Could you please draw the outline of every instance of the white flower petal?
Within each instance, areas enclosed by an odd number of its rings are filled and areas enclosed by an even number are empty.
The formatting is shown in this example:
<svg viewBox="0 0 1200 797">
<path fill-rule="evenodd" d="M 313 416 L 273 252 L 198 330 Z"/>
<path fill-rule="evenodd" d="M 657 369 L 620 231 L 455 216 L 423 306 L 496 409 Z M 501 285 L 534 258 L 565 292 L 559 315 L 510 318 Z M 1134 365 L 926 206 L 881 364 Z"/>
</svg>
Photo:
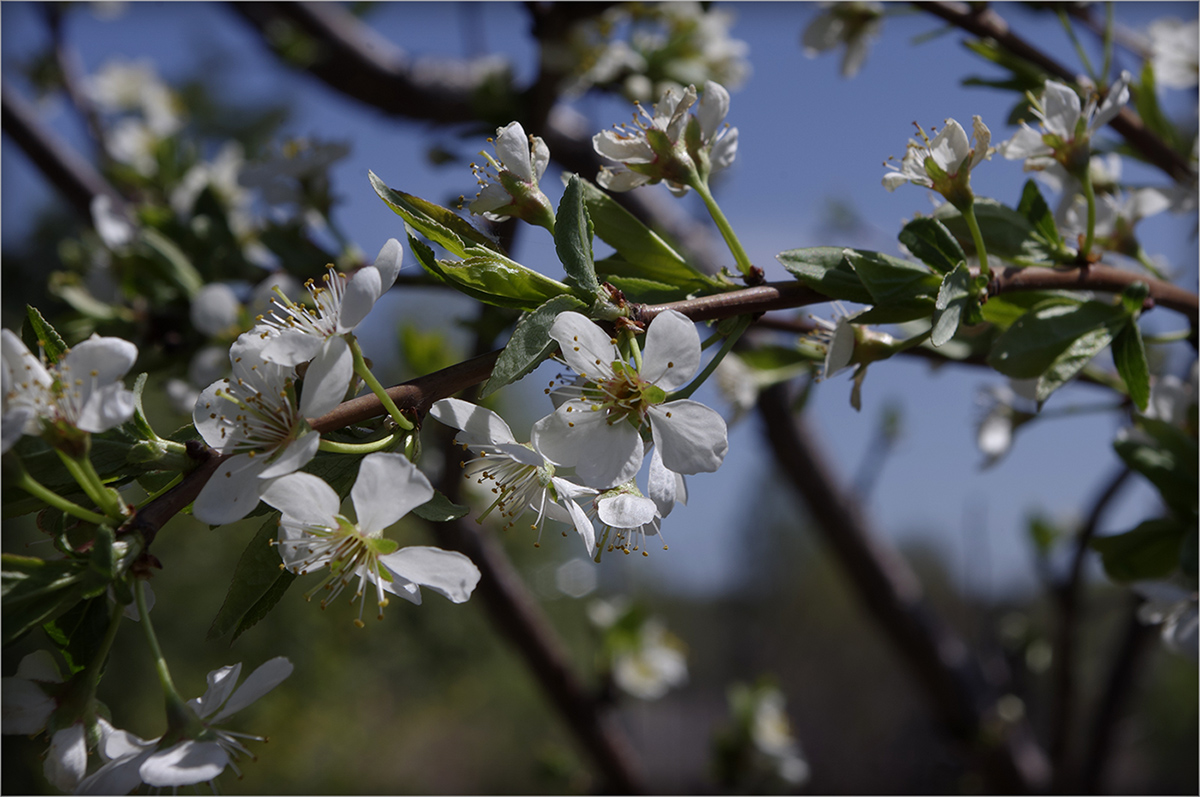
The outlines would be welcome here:
<svg viewBox="0 0 1200 797">
<path fill-rule="evenodd" d="M 212 721 L 217 722 L 235 713 L 271 691 L 290 675 L 294 668 L 290 661 L 285 657 L 280 656 L 269 660 L 254 670 L 237 689 L 218 714 L 213 717 Z"/>
<path fill-rule="evenodd" d="M 322 479 L 314 475 L 302 472 L 289 474 L 271 481 L 262 494 L 261 499 L 271 506 L 282 511 L 285 520 L 306 525 L 335 526 L 334 516 L 339 513 L 341 502 L 336 492 Z"/>
<path fill-rule="evenodd" d="M 638 431 L 625 421 L 609 424 L 604 411 L 592 411 L 586 402 L 570 401 L 534 425 L 532 435 L 534 447 L 554 464 L 575 467 L 579 479 L 587 486 L 603 489 L 631 480 L 640 468 L 643 457 L 643 443 Z"/>
<path fill-rule="evenodd" d="M 379 557 L 379 561 L 394 573 L 421 586 L 434 590 L 455 603 L 466 602 L 481 578 L 480 572 L 473 562 L 463 554 L 434 547 L 420 546 L 409 546 L 387 555 Z"/>
<path fill-rule="evenodd" d="M 87 758 L 86 735 L 82 722 L 78 722 L 53 734 L 44 765 L 44 773 L 48 781 L 60 790 L 70 792 L 79 784 L 86 772 Z"/>
<path fill-rule="evenodd" d="M 52 653 L 45 649 L 40 649 L 25 656 L 18 665 L 16 677 L 49 683 L 62 683 L 63 679 L 58 669 L 57 663 Z"/>
<path fill-rule="evenodd" d="M 464 445 L 481 444 L 513 444 L 517 443 L 507 423 L 496 413 L 483 407 L 458 399 L 450 398 L 436 401 L 429 410 L 429 415 L 445 425 L 458 429 L 463 433 L 456 438 L 459 443 Z"/>
<path fill-rule="evenodd" d="M 298 329 L 285 329 L 276 334 L 270 336 L 261 348 L 261 356 L 273 363 L 284 366 L 293 367 L 309 361 L 320 351 L 322 340 Z"/>
<path fill-rule="evenodd" d="M 241 454 L 229 458 L 221 463 L 216 471 L 201 490 L 193 505 L 193 517 L 211 525 L 222 525 L 242 519 L 257 505 L 261 492 L 268 484 L 257 477 L 268 465 L 264 456 L 251 457 Z"/>
<path fill-rule="evenodd" d="M 189 700 L 188 703 L 200 718 L 205 718 L 217 711 L 232 694 L 241 671 L 241 662 L 236 664 L 225 666 L 209 672 L 206 677 L 207 687 L 203 696 Z"/>
<path fill-rule="evenodd" d="M 955 119 L 947 119 L 943 128 L 930 144 L 930 152 L 936 164 L 949 174 L 954 175 L 970 154 L 970 145 L 966 132 Z"/>
<path fill-rule="evenodd" d="M 596 152 L 605 158 L 622 163 L 644 164 L 653 162 L 655 158 L 654 152 L 644 135 L 632 135 L 614 130 L 607 130 L 596 134 L 593 138 L 593 146 Z"/>
<path fill-rule="evenodd" d="M 91 393 L 81 408 L 75 425 L 81 430 L 94 433 L 100 433 L 120 425 L 131 418 L 134 412 L 136 400 L 134 393 L 119 382 L 107 385 Z"/>
<path fill-rule="evenodd" d="M 661 451 L 655 446 L 652 451 L 648 476 L 647 493 L 657 507 L 659 516 L 664 518 L 668 516 L 677 502 L 686 503 L 686 490 L 682 476 L 668 469 L 662 464 Z"/>
<path fill-rule="evenodd" d="M 190 318 L 193 326 L 199 331 L 209 336 L 218 336 L 237 324 L 241 304 L 232 288 L 226 283 L 212 283 L 201 288 L 192 300 L 190 308 Z"/>
<path fill-rule="evenodd" d="M 519 122 L 514 121 L 502 128 L 498 129 L 494 144 L 498 159 L 505 169 L 525 181 L 532 182 L 535 178 L 530 157 L 530 142 L 522 126 Z"/>
<path fill-rule="evenodd" d="M 620 358 L 611 337 L 587 317 L 572 311 L 560 313 L 555 319 L 550 330 L 550 337 L 559 343 L 564 361 L 580 376 L 595 381 L 613 376 L 612 363 Z"/>
<path fill-rule="evenodd" d="M 300 414 L 307 418 L 317 418 L 336 408 L 344 400 L 353 375 L 354 359 L 348 343 L 342 336 L 335 336 L 327 339 L 318 351 L 306 371 L 300 398 Z"/>
<path fill-rule="evenodd" d="M 345 286 L 337 322 L 337 333 L 344 333 L 354 330 L 368 314 L 383 292 L 384 288 L 381 272 L 373 266 L 366 266 L 358 270 Z"/>
<path fill-rule="evenodd" d="M 1055 134 L 1066 140 L 1073 139 L 1076 125 L 1081 115 L 1081 105 L 1079 97 L 1073 89 L 1059 82 L 1047 80 L 1042 98 L 1043 110 L 1043 122 L 1047 131 Z"/>
<path fill-rule="evenodd" d="M 434 491 L 427 478 L 404 455 L 388 453 L 374 453 L 365 457 L 362 461 L 357 479 L 351 491 L 359 528 L 364 532 L 370 534 L 383 531 L 413 509 L 425 503 L 433 497 Z"/>
<path fill-rule="evenodd" d="M 614 167 L 602 167 L 597 177 L 597 182 L 607 190 L 615 192 L 625 192 L 650 182 L 651 177 L 630 170 L 622 165 Z"/>
<path fill-rule="evenodd" d="M 645 497 L 629 493 L 625 493 L 600 499 L 597 503 L 597 514 L 601 522 L 611 527 L 630 529 L 638 528 L 651 522 L 657 513 L 657 508 L 654 501 Z"/>
<path fill-rule="evenodd" d="M 699 368 L 701 356 L 701 344 L 694 322 L 676 310 L 668 310 L 655 317 L 650 323 L 646 333 L 642 367 L 640 371 L 642 378 L 669 392 L 686 385 Z"/>
<path fill-rule="evenodd" d="M 717 471 L 728 451 L 727 430 L 724 419 L 713 409 L 690 399 L 670 402 L 651 408 L 651 429 L 655 446 L 659 448 L 664 466 L 670 470 L 682 474 Z"/>
<path fill-rule="evenodd" d="M 730 96 L 728 91 L 718 83 L 710 80 L 705 82 L 703 89 L 703 95 L 699 103 L 696 115 L 701 127 L 702 136 L 705 141 L 712 141 L 720 126 L 728 113 L 730 105 Z"/>
<path fill-rule="evenodd" d="M 57 706 L 55 701 L 34 682 L 22 677 L 5 677 L 0 680 L 0 725 L 4 734 L 36 734 L 44 729 L 47 721 Z"/>
<path fill-rule="evenodd" d="M 200 742 L 192 740 L 186 740 L 167 749 L 149 755 L 139 768 L 139 775 L 147 785 L 158 787 L 178 787 L 210 781 L 222 773 L 229 762 L 229 754 L 216 742 Z"/>
<path fill-rule="evenodd" d="M 374 264 L 380 275 L 381 295 L 393 286 L 402 268 L 403 260 L 403 249 L 397 239 L 391 238 L 384 244 L 376 258 Z"/>
<path fill-rule="evenodd" d="M 271 457 L 267 457 L 268 461 L 267 466 L 257 474 L 260 481 L 267 480 L 295 472 L 311 461 L 319 449 L 320 435 L 313 430 L 307 429 L 284 447 L 278 448 Z M 264 454 L 259 454 L 256 459 L 263 458 Z"/>
</svg>

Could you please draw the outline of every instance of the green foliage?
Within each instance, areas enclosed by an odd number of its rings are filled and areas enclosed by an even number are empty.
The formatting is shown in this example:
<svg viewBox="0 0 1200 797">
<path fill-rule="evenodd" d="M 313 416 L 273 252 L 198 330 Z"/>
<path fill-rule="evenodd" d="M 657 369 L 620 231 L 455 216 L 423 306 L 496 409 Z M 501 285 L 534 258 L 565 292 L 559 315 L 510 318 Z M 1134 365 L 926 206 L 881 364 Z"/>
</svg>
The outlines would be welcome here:
<svg viewBox="0 0 1200 797">
<path fill-rule="evenodd" d="M 723 283 L 696 270 L 664 240 L 609 196 L 589 181 L 572 174 L 568 179 L 578 185 L 596 236 L 615 249 L 619 257 L 603 259 L 595 264 L 602 277 L 618 276 L 639 278 L 674 287 L 685 294 L 695 292 L 707 292 L 724 287 Z"/>
<path fill-rule="evenodd" d="M 840 247 L 813 247 L 785 251 L 776 256 L 777 260 L 800 281 L 814 290 L 832 299 L 842 300 L 871 305 L 874 299 L 846 257 L 846 252 L 851 251 Z"/>
<path fill-rule="evenodd" d="M 1130 320 L 1113 339 L 1112 346 L 1113 358 L 1118 372 L 1124 381 L 1130 396 L 1138 410 L 1144 412 L 1148 406 L 1150 395 L 1150 374 L 1143 339 L 1138 325 L 1135 320 Z"/>
<path fill-rule="evenodd" d="M 1015 379 L 1037 379 L 1036 398 L 1040 403 L 1073 377 L 1098 353 L 1106 347 L 1130 319 L 1123 306 L 1094 301 L 1080 302 L 1064 299 L 1047 300 L 1026 313 L 997 338 L 988 359 L 989 364 L 999 372 Z"/>
<path fill-rule="evenodd" d="M 942 281 L 922 265 L 881 253 L 846 249 L 845 258 L 871 295 L 874 307 L 856 318 L 855 323 L 871 324 L 896 323 L 929 317 L 935 309 L 936 299 Z"/>
<path fill-rule="evenodd" d="M 81 601 L 103 594 L 111 580 L 111 576 L 106 577 L 102 568 L 92 568 L 90 556 L 77 556 L 49 561 L 38 558 L 4 553 L 0 559 L 3 568 L 0 572 L 0 613 L 3 617 L 2 641 L 7 645 L 22 637 L 32 629 L 55 620 L 65 614 Z"/>
<path fill-rule="evenodd" d="M 446 522 L 456 520 L 465 516 L 471 510 L 468 506 L 456 504 L 441 492 L 435 490 L 433 498 L 413 510 L 413 514 L 429 522 Z"/>
<path fill-rule="evenodd" d="M 955 269 L 966 258 L 962 248 L 946 227 L 936 218 L 922 217 L 913 220 L 906 224 L 899 234 L 899 240 L 910 252 L 936 271 L 944 275 Z"/>
<path fill-rule="evenodd" d="M 501 254 L 501 247 L 451 210 L 398 190 L 390 188 L 371 171 L 369 178 L 374 189 L 379 196 L 395 213 L 403 218 L 406 225 L 458 257 L 466 258 L 474 247 L 481 247 Z"/>
<path fill-rule="evenodd" d="M 1164 502 L 1178 518 L 1190 519 L 1194 525 L 1197 512 L 1197 484 L 1200 480 L 1197 463 L 1200 456 L 1196 441 L 1183 430 L 1165 421 L 1142 417 L 1137 419 L 1135 431 L 1125 435 L 1114 443 L 1115 451 L 1129 467 L 1146 477 L 1158 490 Z"/>
<path fill-rule="evenodd" d="M 71 674 L 79 672 L 90 663 L 100 648 L 108 625 L 112 604 L 105 595 L 101 595 L 78 603 L 60 616 L 44 625 L 43 630 L 62 655 Z"/>
<path fill-rule="evenodd" d="M 572 292 L 568 286 L 544 276 L 498 254 L 488 253 L 458 261 L 436 259 L 431 249 L 410 235 L 409 240 L 410 248 L 420 264 L 436 278 L 478 301 L 488 304 L 530 311 L 556 296 Z"/>
<path fill-rule="evenodd" d="M 1181 564 L 1181 548 L 1187 530 L 1177 519 L 1163 518 L 1145 521 L 1129 532 L 1112 536 L 1097 538 L 1092 541 L 1092 547 L 1100 553 L 1105 570 L 1109 577 L 1116 581 L 1127 582 L 1168 578 Z"/>
<path fill-rule="evenodd" d="M 232 579 L 224 601 L 207 632 L 207 638 L 213 641 L 233 632 L 231 642 L 265 616 L 275 605 L 296 577 L 281 567 L 280 556 L 274 542 L 279 524 L 279 516 L 273 513 L 255 535 L 244 550 L 234 570 Z"/>
<path fill-rule="evenodd" d="M 557 211 L 554 233 L 556 251 L 567 275 L 567 281 L 575 290 L 575 295 L 584 302 L 589 304 L 595 301 L 600 291 L 595 269 L 592 246 L 593 226 L 584 203 L 581 178 L 572 176 L 568 182 Z"/>
<path fill-rule="evenodd" d="M 26 306 L 26 319 L 22 329 L 24 341 L 27 347 L 36 357 L 39 350 L 44 354 L 46 362 L 53 364 L 58 362 L 65 354 L 67 350 L 66 344 L 55 329 L 42 315 L 38 309 L 32 306 Z"/>
<path fill-rule="evenodd" d="M 931 344 L 936 347 L 948 342 L 957 331 L 960 321 L 965 313 L 971 318 L 970 310 L 974 310 L 974 315 L 978 314 L 978 305 L 974 295 L 974 281 L 965 263 L 961 261 L 956 268 L 945 276 L 941 284 L 936 301 L 930 340 Z"/>
<path fill-rule="evenodd" d="M 1021 199 L 1017 209 L 1031 224 L 1033 236 L 1051 252 L 1061 249 L 1062 245 L 1062 238 L 1052 212 L 1042 196 L 1036 182 L 1029 179 L 1024 186 Z"/>
<path fill-rule="evenodd" d="M 1003 259 L 1025 263 L 1054 263 L 1056 254 L 1035 231 L 1035 227 L 1024 214 L 992 199 L 986 198 L 976 198 L 974 205 L 974 210 L 981 234 L 990 257 L 997 256 Z M 966 222 L 959 211 L 950 204 L 944 204 L 934 212 L 933 217 L 942 222 L 959 243 L 966 254 L 973 257 L 976 253 L 974 242 Z"/>
<path fill-rule="evenodd" d="M 548 335 L 555 318 L 561 313 L 568 310 L 581 310 L 586 305 L 573 296 L 565 294 L 551 299 L 519 321 L 509 341 L 498 359 L 489 379 L 481 391 L 480 399 L 490 395 L 500 388 L 521 379 L 552 354 L 557 345 Z"/>
</svg>

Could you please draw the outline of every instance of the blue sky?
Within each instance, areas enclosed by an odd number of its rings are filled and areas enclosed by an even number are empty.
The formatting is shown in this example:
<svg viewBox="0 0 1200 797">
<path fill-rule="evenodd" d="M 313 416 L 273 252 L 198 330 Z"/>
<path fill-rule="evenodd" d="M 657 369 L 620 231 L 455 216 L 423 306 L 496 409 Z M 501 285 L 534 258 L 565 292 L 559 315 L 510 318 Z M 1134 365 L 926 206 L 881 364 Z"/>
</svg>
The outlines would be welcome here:
<svg viewBox="0 0 1200 797">
<path fill-rule="evenodd" d="M 726 6 L 738 17 L 732 35 L 749 42 L 753 75 L 733 96 L 729 122 L 740 129 L 737 160 L 720 184 L 717 197 L 752 258 L 778 280 L 786 276 L 774 263 L 775 253 L 796 247 L 845 243 L 824 229 L 831 201 L 852 205 L 872 231 L 864 246 L 895 254 L 895 236 L 903 219 L 931 209 L 925 191 L 907 185 L 890 194 L 880 186 L 885 158 L 902 154 L 915 120 L 925 127 L 980 114 L 998 142 L 1012 133 L 1004 124 L 1013 95 L 959 85 L 965 75 L 1000 77 L 999 70 L 969 53 L 955 32 L 915 45 L 912 38 L 939 28 L 938 20 L 895 6 L 860 75 L 849 81 L 838 76 L 838 54 L 810 60 L 801 53 L 799 34 L 819 8 L 809 3 L 737 3 Z M 808 417 L 843 476 L 854 473 L 876 428 L 881 410 L 891 402 L 902 409 L 904 435 L 866 507 L 883 535 L 899 541 L 924 541 L 938 550 L 958 580 L 988 594 L 1031 583 L 1031 560 L 1023 522 L 1034 509 L 1062 519 L 1086 510 L 1087 500 L 1118 464 L 1110 443 L 1119 421 L 1114 414 L 1084 415 L 1036 425 L 998 466 L 982 472 L 974 438 L 978 390 L 1005 381 L 992 371 L 947 367 L 933 373 L 927 364 L 896 359 L 870 368 L 861 414 L 849 408 L 850 381 L 841 375 L 818 387 Z M 428 164 L 423 152 L 439 138 L 422 124 L 392 121 L 286 69 L 265 52 L 255 33 L 223 4 L 137 3 L 114 22 L 74 12 L 66 33 L 90 71 L 112 57 L 151 57 L 168 80 L 192 77 L 205 53 L 221 53 L 208 67 L 219 85 L 237 101 L 291 100 L 296 108 L 287 133 L 351 141 L 354 150 L 333 171 L 335 192 L 344 200 L 338 216 L 349 235 L 369 254 L 403 231 L 398 219 L 377 200 L 365 177 L 369 168 L 395 187 L 439 201 L 476 190 L 466 164 L 441 169 Z M 670 516 L 664 528 L 672 551 L 655 555 L 624 576 L 698 591 L 725 584 L 750 512 L 743 504 L 767 477 L 771 462 L 752 417 L 731 429 L 730 454 L 720 473 L 691 478 L 693 501 Z M 532 76 L 535 54 L 526 36 L 527 18 L 519 6 L 508 4 L 399 3 L 382 5 L 371 18 L 378 32 L 414 56 L 461 56 L 470 37 L 513 58 L 519 78 Z M 7 139 L 2 152 L 2 221 L 6 244 L 21 235 L 32 211 L 52 197 L 50 190 Z M 1184 285 L 1196 288 L 1195 217 L 1163 216 L 1148 220 L 1140 229 L 1151 250 L 1185 273 Z M 34 4 L 3 3 L 1 35 L 6 68 L 45 39 L 44 25 Z M 1075 63 L 1067 38 L 1051 16 L 1006 4 L 998 8 L 1019 33 L 1067 63 Z M 996 158 L 978 168 L 972 181 L 976 192 L 1014 203 L 1026 178 L 1019 165 Z M 1159 16 L 1196 17 L 1196 3 L 1119 3 L 1116 18 L 1137 31 Z M 1123 531 L 1155 511 L 1153 491 L 1138 483 L 1101 531 Z M 411 319 L 444 320 L 445 309 L 428 307 L 428 295 L 392 294 L 387 309 Z M 630 107 L 619 99 L 605 98 L 578 105 L 599 130 L 629 118 Z M 538 269 L 558 268 L 544 235 L 529 230 L 515 256 Z M 72 144 L 84 147 L 82 128 L 65 108 L 50 106 L 45 117 Z M 1062 390 L 1046 408 L 1095 403 L 1100 393 L 1081 387 Z M 1158 173 L 1126 163 L 1126 179 L 1164 185 Z M 1195 91 L 1170 93 L 1169 107 L 1195 111 Z M 1146 319 L 1147 328 L 1176 328 L 1180 321 L 1159 310 Z M 390 336 L 395 321 L 388 317 L 375 335 Z M 697 398 L 725 408 L 711 390 Z M 1189 352 L 1178 351 L 1172 365 L 1178 372 Z M 462 150 L 468 158 L 485 145 L 482 140 Z M 1122 52 L 1123 65 L 1137 68 L 1136 60 Z M 828 318 L 828 306 L 812 310 Z"/>
</svg>

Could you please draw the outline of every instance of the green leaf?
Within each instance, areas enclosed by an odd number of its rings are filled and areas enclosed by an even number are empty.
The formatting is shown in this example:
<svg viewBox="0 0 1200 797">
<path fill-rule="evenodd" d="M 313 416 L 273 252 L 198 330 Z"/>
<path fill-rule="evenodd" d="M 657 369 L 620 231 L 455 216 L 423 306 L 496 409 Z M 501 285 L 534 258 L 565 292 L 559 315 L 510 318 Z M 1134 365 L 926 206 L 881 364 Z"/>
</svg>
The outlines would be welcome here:
<svg viewBox="0 0 1200 797">
<path fill-rule="evenodd" d="M 1101 555 L 1105 571 L 1113 580 L 1121 582 L 1161 579 L 1171 575 L 1179 566 L 1181 547 L 1187 530 L 1177 519 L 1161 518 L 1145 521 L 1127 533 L 1093 539 L 1091 544 Z"/>
<path fill-rule="evenodd" d="M 68 611 L 80 601 L 88 586 L 85 582 L 87 561 L 73 558 L 49 561 L 6 553 L 0 556 L 0 612 L 3 618 L 1 639 L 3 645 L 8 645 L 34 628 L 54 620 Z"/>
<path fill-rule="evenodd" d="M 988 363 L 999 372 L 1015 379 L 1037 378 L 1036 398 L 1040 403 L 1072 377 L 1109 343 L 1128 319 L 1122 307 L 1094 301 L 1073 303 L 1065 299 L 1055 299 L 1038 306 L 1026 313 L 997 338 L 988 357 Z"/>
<path fill-rule="evenodd" d="M 582 183 L 578 177 L 572 176 L 568 182 L 557 211 L 554 229 L 555 249 L 569 279 L 573 280 L 577 296 L 587 303 L 594 302 L 600 289 L 595 270 L 592 245 L 593 227 L 584 203 L 582 192 Z"/>
<path fill-rule="evenodd" d="M 256 624 L 268 614 L 280 600 L 297 576 L 289 571 L 285 570 L 280 570 L 277 578 L 263 595 L 245 614 L 234 631 L 231 639 L 231 643 Z"/>
<path fill-rule="evenodd" d="M 909 222 L 900 232 L 899 241 L 914 255 L 941 274 L 946 274 L 955 269 L 958 264 L 966 259 L 961 247 L 945 226 L 935 218 L 922 217 Z"/>
<path fill-rule="evenodd" d="M 497 390 L 522 378 L 529 373 L 550 355 L 558 344 L 549 337 L 549 332 L 555 318 L 564 311 L 583 309 L 585 304 L 569 294 L 564 294 L 548 301 L 521 319 L 515 328 L 505 348 L 499 357 L 488 381 L 481 391 L 480 398 L 486 397 Z"/>
<path fill-rule="evenodd" d="M 694 268 L 664 240 L 604 192 L 587 180 L 571 175 L 569 180 L 577 180 L 588 215 L 594 227 L 595 235 L 614 248 L 619 255 L 621 263 L 629 264 L 631 270 L 621 273 L 626 276 L 640 277 L 684 288 L 689 292 L 706 291 L 721 287 L 721 283 Z"/>
<path fill-rule="evenodd" d="M 498 253 L 502 251 L 498 245 L 464 219 L 448 209 L 407 193 L 390 188 L 372 172 L 368 174 L 373 188 L 382 200 L 411 227 L 425 237 L 459 257 L 466 257 L 470 242 Z"/>
<path fill-rule="evenodd" d="M 158 269 L 167 282 L 175 287 L 181 294 L 189 299 L 193 298 L 205 284 L 204 279 L 185 252 L 173 241 L 155 229 L 148 227 L 142 227 L 139 234 L 141 242 L 145 244 L 152 254 L 150 260 Z"/>
<path fill-rule="evenodd" d="M 1143 339 L 1137 322 L 1130 319 L 1112 341 L 1113 358 L 1118 372 L 1124 381 L 1130 396 L 1139 411 L 1144 412 L 1147 408 L 1150 395 L 1150 376 Z"/>
<path fill-rule="evenodd" d="M 810 288 L 832 299 L 849 301 L 862 304 L 871 304 L 875 301 L 863 281 L 846 259 L 845 252 L 852 251 L 839 247 L 813 247 L 785 251 L 776 255 L 776 259 L 796 278 Z"/>
<path fill-rule="evenodd" d="M 102 644 L 110 621 L 110 603 L 106 595 L 100 595 L 76 604 L 57 618 L 45 624 L 42 629 L 62 653 L 71 674 L 79 672 L 91 662 Z"/>
<path fill-rule="evenodd" d="M 555 296 L 570 293 L 569 287 L 498 255 L 493 255 L 489 258 L 475 257 L 461 261 L 436 260 L 430 248 L 409 234 L 410 249 L 420 264 L 432 275 L 475 300 L 492 305 L 531 311 Z"/>
<path fill-rule="evenodd" d="M 1061 244 L 1061 236 L 1059 232 L 1052 212 L 1042 196 L 1036 182 L 1029 179 L 1024 186 L 1018 210 L 1031 224 L 1035 235 L 1039 235 L 1050 248 L 1058 248 Z"/>
<path fill-rule="evenodd" d="M 23 337 L 27 347 L 37 358 L 39 349 L 44 353 L 46 361 L 51 364 L 56 363 L 65 355 L 68 347 L 55 329 L 42 315 L 39 310 L 31 305 L 26 305 L 26 320 Z"/>
<path fill-rule="evenodd" d="M 238 629 L 247 615 L 276 585 L 287 571 L 281 570 L 281 557 L 274 543 L 279 527 L 279 515 L 274 512 L 261 527 L 244 550 L 235 568 L 230 585 L 223 603 L 208 630 L 206 639 L 214 640 Z"/>
<path fill-rule="evenodd" d="M 465 516 L 470 510 L 468 506 L 455 504 L 440 491 L 435 491 L 434 497 L 424 504 L 415 508 L 412 513 L 425 520 L 432 522 L 445 522 L 455 520 Z"/>
<path fill-rule="evenodd" d="M 615 262 L 615 258 L 608 258 L 597 262 L 597 268 L 607 282 L 622 292 L 628 300 L 645 304 L 658 304 L 683 300 L 693 295 L 688 289 L 648 279 L 632 276 L 620 276 L 605 271 L 605 267 Z"/>
<path fill-rule="evenodd" d="M 1046 291 L 1030 291 L 1026 292 L 1014 292 L 990 297 L 981 307 L 981 313 L 985 321 L 994 325 L 1001 331 L 1005 330 L 1032 308 L 1049 300 L 1075 300 L 1065 294 Z"/>
<path fill-rule="evenodd" d="M 972 276 L 963 260 L 942 281 L 936 301 L 930 340 L 933 346 L 938 347 L 949 341 L 956 333 L 964 311 L 973 300 L 972 287 Z"/>
<path fill-rule="evenodd" d="M 1197 513 L 1197 484 L 1200 479 L 1197 443 L 1185 431 L 1164 421 L 1142 417 L 1137 419 L 1137 426 L 1145 435 L 1128 434 L 1114 442 L 1114 450 L 1128 466 L 1148 479 L 1160 493 L 1164 502 L 1178 517 L 1194 521 Z"/>
<path fill-rule="evenodd" d="M 935 303 L 942 281 L 920 264 L 876 252 L 846 249 L 845 258 L 872 296 L 874 307 L 856 321 L 863 323 L 898 323 L 930 316 L 935 308 Z"/>
<path fill-rule="evenodd" d="M 145 415 L 142 398 L 145 386 L 149 375 L 143 371 L 136 379 L 132 391 L 134 395 L 134 413 L 129 423 L 139 436 L 149 440 L 155 440 L 159 437 L 153 429 Z"/>
<path fill-rule="evenodd" d="M 1022 259 L 1040 262 L 1053 261 L 1052 257 L 1045 244 L 1034 236 L 1034 227 L 1024 215 L 994 200 L 986 198 L 977 198 L 974 204 L 976 218 L 989 255 L 1011 260 Z M 935 210 L 933 217 L 941 221 L 957 240 L 967 255 L 975 255 L 976 251 L 970 231 L 960 212 L 948 203 Z"/>
</svg>

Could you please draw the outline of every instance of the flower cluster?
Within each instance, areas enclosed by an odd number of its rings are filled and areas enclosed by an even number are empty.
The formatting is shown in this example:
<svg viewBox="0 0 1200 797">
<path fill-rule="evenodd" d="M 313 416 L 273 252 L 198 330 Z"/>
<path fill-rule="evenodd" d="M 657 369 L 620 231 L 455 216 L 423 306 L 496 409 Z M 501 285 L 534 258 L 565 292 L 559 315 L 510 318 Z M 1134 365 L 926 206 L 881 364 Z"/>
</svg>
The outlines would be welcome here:
<svg viewBox="0 0 1200 797">
<path fill-rule="evenodd" d="M 548 390 L 558 409 L 533 425 L 530 443 L 518 443 L 507 424 L 491 411 L 454 399 L 438 401 L 430 411 L 434 418 L 461 431 L 457 441 L 478 456 L 462 464 L 467 474 L 490 487 L 496 497 L 483 516 L 495 510 L 511 524 L 528 510 L 537 514 L 532 528 L 540 532 L 546 518 L 571 522 L 591 555 L 602 550 L 645 551 L 646 537 L 659 536 L 661 519 L 687 498 L 683 476 L 717 470 L 728 448 L 726 423 L 716 411 L 691 399 L 670 397 L 670 393 L 684 387 L 699 369 L 701 348 L 694 324 L 676 310 L 662 313 L 647 326 L 644 349 L 629 348 L 637 354 L 630 358 L 609 334 L 583 315 L 567 311 L 556 317 L 549 334 L 578 378 Z M 646 495 L 635 484 L 648 450 L 650 457 Z M 592 519 L 601 523 L 598 536 Z"/>
<path fill-rule="evenodd" d="M 974 147 L 972 147 L 962 126 L 955 119 L 947 119 L 941 131 L 931 142 L 923 129 L 917 126 L 921 142 L 910 140 L 900 166 L 886 164 L 890 170 L 883 179 L 883 185 L 890 191 L 907 182 L 931 188 L 941 194 L 957 208 L 974 198 L 970 187 L 970 172 L 982 161 L 991 157 L 990 132 L 979 116 L 973 118 Z"/>
<path fill-rule="evenodd" d="M 673 193 L 680 196 L 701 184 L 707 184 L 710 175 L 732 165 L 737 149 L 737 129 L 723 125 L 730 103 L 728 91 L 718 83 L 707 81 L 695 115 L 687 112 L 697 103 L 697 90 L 692 84 L 682 91 L 669 89 L 655 105 L 653 115 L 647 114 L 639 103 L 638 108 L 642 118 L 634 118 L 632 128 L 622 126 L 596 134 L 592 139 L 596 153 L 618 163 L 602 168 L 597 180 L 606 189 L 620 192 L 665 180 Z"/>
</svg>

